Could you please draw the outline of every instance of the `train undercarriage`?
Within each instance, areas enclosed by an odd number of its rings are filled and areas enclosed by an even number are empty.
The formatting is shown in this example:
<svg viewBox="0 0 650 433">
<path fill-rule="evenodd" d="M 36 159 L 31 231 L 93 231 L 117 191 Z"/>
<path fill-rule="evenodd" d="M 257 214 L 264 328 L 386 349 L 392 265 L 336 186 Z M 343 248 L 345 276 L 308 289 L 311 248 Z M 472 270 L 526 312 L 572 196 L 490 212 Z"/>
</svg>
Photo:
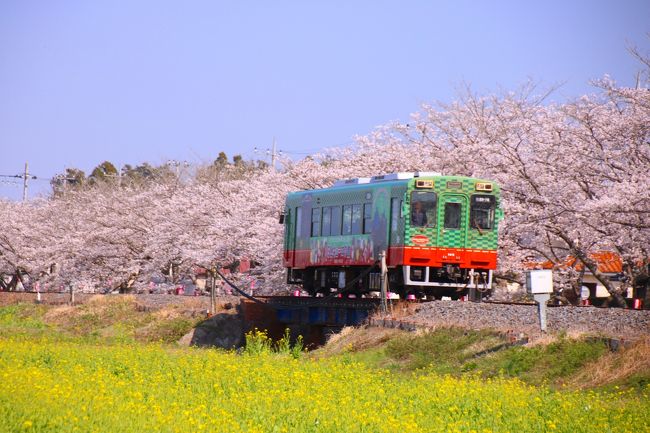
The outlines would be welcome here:
<svg viewBox="0 0 650 433">
<path fill-rule="evenodd" d="M 431 300 L 444 298 L 457 299 L 466 296 L 476 300 L 489 295 L 492 285 L 492 270 L 460 268 L 457 264 L 447 264 L 441 267 L 411 266 L 396 266 L 388 269 L 388 285 L 387 290 L 390 296 L 402 299 L 412 299 Z M 345 266 L 347 267 L 317 267 L 302 269 L 288 269 L 287 283 L 302 286 L 303 291 L 310 296 L 328 296 L 338 292 L 342 297 L 378 297 L 381 289 L 381 269 L 377 266 L 371 268 L 365 267 Z"/>
</svg>

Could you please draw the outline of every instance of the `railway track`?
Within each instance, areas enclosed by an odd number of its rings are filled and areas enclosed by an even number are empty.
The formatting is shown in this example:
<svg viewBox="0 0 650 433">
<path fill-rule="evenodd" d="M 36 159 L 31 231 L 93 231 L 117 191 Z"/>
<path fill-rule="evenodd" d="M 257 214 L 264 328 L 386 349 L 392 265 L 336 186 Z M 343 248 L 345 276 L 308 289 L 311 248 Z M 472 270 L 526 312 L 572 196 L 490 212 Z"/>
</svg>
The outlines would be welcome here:
<svg viewBox="0 0 650 433">
<path fill-rule="evenodd" d="M 333 296 L 329 297 L 294 296 L 282 295 L 265 295 L 254 297 L 265 303 L 276 305 L 296 305 L 307 306 L 311 305 L 356 306 L 380 305 L 380 298 L 341 298 Z M 442 300 L 426 300 L 416 299 L 412 300 L 400 299 L 393 299 L 388 301 L 394 305 L 404 304 L 409 305 L 416 304 L 425 304 L 433 302 L 469 302 L 475 304 L 509 305 L 516 306 L 536 306 L 536 303 L 527 301 L 484 300 L 478 301 Z M 197 297 L 189 295 L 132 293 L 139 298 L 178 299 L 189 298 L 206 299 L 210 294 L 204 294 Z M 67 303 L 69 295 L 67 292 L 40 292 L 42 298 L 56 296 L 56 301 L 50 299 L 47 303 Z M 0 291 L 1 294 L 37 297 L 38 292 L 31 290 L 23 291 Z M 97 293 L 76 293 L 76 298 L 82 302 L 87 298 L 98 295 L 115 296 L 115 294 Z M 598 307 L 591 305 L 579 305 L 574 307 L 607 309 L 612 307 Z M 572 307 L 568 304 L 548 304 L 547 307 Z"/>
</svg>

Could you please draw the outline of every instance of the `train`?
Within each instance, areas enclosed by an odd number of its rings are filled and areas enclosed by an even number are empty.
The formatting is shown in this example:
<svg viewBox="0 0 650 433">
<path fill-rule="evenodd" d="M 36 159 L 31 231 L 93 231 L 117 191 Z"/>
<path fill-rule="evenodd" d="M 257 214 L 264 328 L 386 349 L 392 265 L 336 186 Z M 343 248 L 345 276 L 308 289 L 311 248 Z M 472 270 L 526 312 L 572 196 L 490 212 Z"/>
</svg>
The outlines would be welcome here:
<svg viewBox="0 0 650 433">
<path fill-rule="evenodd" d="M 339 291 L 347 296 L 371 296 L 380 290 L 381 280 L 380 256 L 384 253 L 387 268 L 388 292 L 405 299 L 440 299 L 444 296 L 454 299 L 490 289 L 497 261 L 498 226 L 504 215 L 500 207 L 500 188 L 494 181 L 470 177 L 444 175 L 432 172 L 398 173 L 340 180 L 328 188 L 292 192 L 287 195 L 281 219 L 284 226 L 283 263 L 287 273 L 287 283 L 299 286 L 301 290 L 312 296 L 326 296 Z"/>
</svg>

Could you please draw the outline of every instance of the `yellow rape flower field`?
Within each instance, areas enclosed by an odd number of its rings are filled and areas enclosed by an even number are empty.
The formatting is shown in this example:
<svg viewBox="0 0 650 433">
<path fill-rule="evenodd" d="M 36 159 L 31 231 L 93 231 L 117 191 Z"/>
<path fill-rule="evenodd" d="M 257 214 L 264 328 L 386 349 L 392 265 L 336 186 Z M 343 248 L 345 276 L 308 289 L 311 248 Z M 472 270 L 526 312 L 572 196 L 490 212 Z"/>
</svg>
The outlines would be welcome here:
<svg viewBox="0 0 650 433">
<path fill-rule="evenodd" d="M 593 432 L 612 431 L 631 432 L 650 431 L 650 387 L 639 391 L 602 394 L 582 391 L 552 391 L 544 387 L 533 387 L 512 379 L 483 379 L 478 376 L 457 378 L 422 372 L 405 375 L 371 368 L 342 357 L 315 360 L 268 353 L 252 355 L 202 349 L 179 349 L 161 345 L 130 344 L 107 346 L 78 342 L 0 338 L 0 432 L 381 432 Z"/>
</svg>

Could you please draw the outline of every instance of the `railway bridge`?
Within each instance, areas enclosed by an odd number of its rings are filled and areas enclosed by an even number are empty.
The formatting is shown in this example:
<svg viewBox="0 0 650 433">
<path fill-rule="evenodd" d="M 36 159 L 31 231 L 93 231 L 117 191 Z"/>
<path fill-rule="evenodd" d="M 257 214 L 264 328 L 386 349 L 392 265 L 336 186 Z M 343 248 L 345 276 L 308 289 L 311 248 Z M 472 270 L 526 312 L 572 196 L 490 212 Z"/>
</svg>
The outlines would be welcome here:
<svg viewBox="0 0 650 433">
<path fill-rule="evenodd" d="M 260 297 L 253 300 L 242 298 L 241 309 L 244 321 L 248 329 L 267 329 L 271 338 L 280 338 L 286 329 L 290 329 L 292 335 L 303 335 L 306 345 L 319 345 L 324 343 L 328 335 L 339 330 L 345 326 L 353 326 L 363 324 L 380 306 L 380 300 L 373 298 L 347 299 L 341 298 L 284 297 L 274 296 L 270 297 Z"/>
</svg>

